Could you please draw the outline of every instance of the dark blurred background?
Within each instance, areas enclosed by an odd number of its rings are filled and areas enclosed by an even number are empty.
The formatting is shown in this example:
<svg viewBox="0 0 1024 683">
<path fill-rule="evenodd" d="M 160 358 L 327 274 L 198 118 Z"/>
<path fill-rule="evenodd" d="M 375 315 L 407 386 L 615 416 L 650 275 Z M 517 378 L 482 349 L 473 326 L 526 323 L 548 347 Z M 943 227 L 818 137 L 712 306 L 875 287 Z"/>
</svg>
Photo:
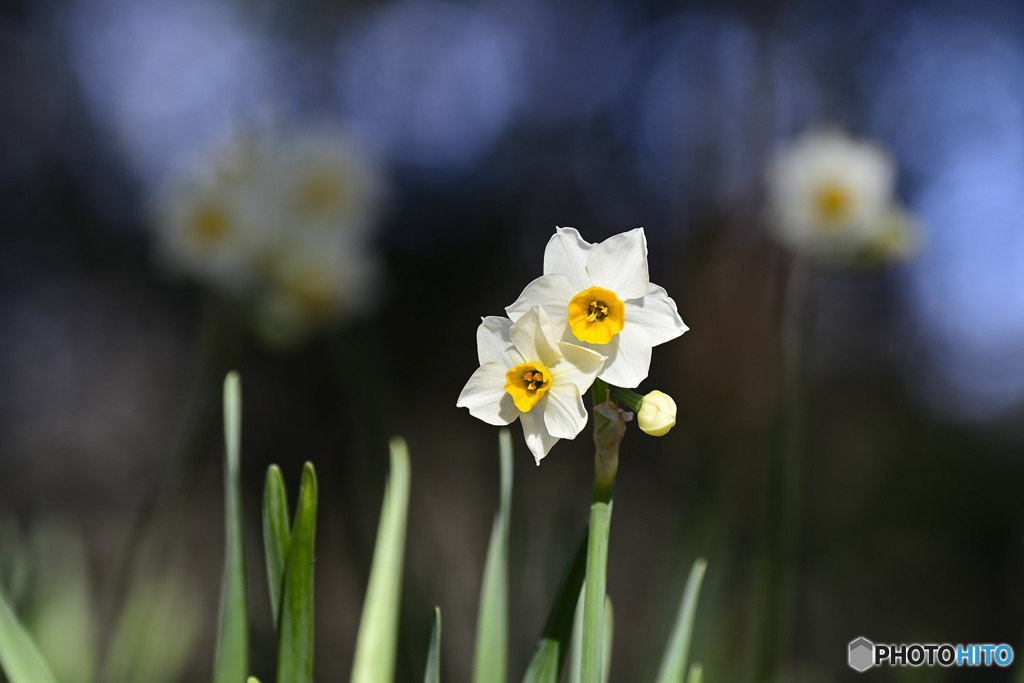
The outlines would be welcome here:
<svg viewBox="0 0 1024 683">
<path fill-rule="evenodd" d="M 899 167 L 899 195 L 921 224 L 923 247 L 910 263 L 877 271 L 817 270 L 810 296 L 814 323 L 802 358 L 808 371 L 806 461 L 792 637 L 781 681 L 852 680 L 845 645 L 859 635 L 880 642 L 1024 642 L 1021 484 L 1024 479 L 1024 10 L 1015 2 L 768 1 L 700 2 L 523 1 L 21 0 L 0 11 L 0 510 L 25 538 L 45 517 L 65 520 L 84 538 L 91 587 L 101 608 L 116 601 L 123 572 L 139 573 L 147 562 L 123 559 L 141 514 L 150 563 L 177 562 L 202 600 L 202 634 L 184 679 L 209 680 L 222 551 L 219 380 L 230 366 L 241 370 L 244 398 L 243 464 L 252 574 L 261 576 L 258 506 L 265 467 L 279 462 L 294 493 L 302 461 L 313 460 L 322 476 L 317 566 L 317 678 L 332 681 L 348 675 L 386 470 L 387 437 L 400 433 L 409 441 L 414 469 L 398 680 L 420 679 L 434 604 L 444 615 L 443 675 L 449 681 L 469 681 L 480 575 L 497 494 L 497 431 L 454 405 L 476 363 L 475 332 L 481 315 L 498 315 L 541 270 L 544 245 L 556 226 L 574 226 L 591 242 L 643 225 L 650 244 L 650 279 L 669 290 L 691 332 L 657 349 L 644 391 L 661 388 L 679 403 L 678 426 L 660 440 L 631 429 L 623 446 L 612 533 L 609 588 L 617 612 L 612 681 L 642 681 L 653 677 L 691 561 L 700 554 L 710 560 L 693 649 L 709 681 L 740 681 L 747 673 L 771 434 L 778 407 L 780 307 L 791 258 L 765 237 L 762 206 L 764 161 L 776 146 L 815 123 L 834 123 L 887 146 Z M 169 176 L 235 130 L 270 117 L 294 125 L 325 120 L 344 126 L 388 166 L 389 202 L 373 244 L 386 264 L 377 307 L 286 352 L 266 348 L 231 316 L 231 302 L 156 267 L 148 201 Z M 513 424 L 516 452 L 512 534 L 511 678 L 521 676 L 591 497 L 591 447 L 588 434 L 559 443 L 537 468 Z M 253 590 L 254 673 L 271 678 L 272 638 L 265 595 Z M 871 672 L 879 681 L 1011 680 L 1009 671 L 893 670 Z"/>
</svg>

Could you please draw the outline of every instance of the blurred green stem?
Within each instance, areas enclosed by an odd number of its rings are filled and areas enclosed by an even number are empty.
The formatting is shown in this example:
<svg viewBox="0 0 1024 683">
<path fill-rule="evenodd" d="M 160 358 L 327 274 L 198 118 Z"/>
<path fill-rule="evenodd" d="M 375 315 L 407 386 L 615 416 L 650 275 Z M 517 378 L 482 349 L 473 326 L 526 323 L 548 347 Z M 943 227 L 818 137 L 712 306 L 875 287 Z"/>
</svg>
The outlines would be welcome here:
<svg viewBox="0 0 1024 683">
<path fill-rule="evenodd" d="M 202 305 L 198 337 L 178 418 L 178 426 L 168 446 L 162 451 L 158 465 L 159 475 L 152 480 L 131 525 L 127 539 L 114 566 L 105 622 L 113 624 L 120 613 L 130 586 L 134 567 L 147 535 L 195 481 L 199 472 L 198 464 L 204 459 L 221 417 L 221 387 L 225 374 L 233 368 L 239 355 L 239 342 L 236 323 L 225 302 L 208 295 Z"/>
<path fill-rule="evenodd" d="M 804 411 L 807 358 L 813 313 L 813 274 L 807 262 L 797 258 L 789 270 L 780 324 L 779 395 L 770 450 L 760 558 L 758 600 L 755 623 L 753 668 L 751 680 L 759 682 L 773 680 L 779 675 L 781 661 L 788 655 L 792 612 L 794 608 L 804 461 Z"/>
</svg>

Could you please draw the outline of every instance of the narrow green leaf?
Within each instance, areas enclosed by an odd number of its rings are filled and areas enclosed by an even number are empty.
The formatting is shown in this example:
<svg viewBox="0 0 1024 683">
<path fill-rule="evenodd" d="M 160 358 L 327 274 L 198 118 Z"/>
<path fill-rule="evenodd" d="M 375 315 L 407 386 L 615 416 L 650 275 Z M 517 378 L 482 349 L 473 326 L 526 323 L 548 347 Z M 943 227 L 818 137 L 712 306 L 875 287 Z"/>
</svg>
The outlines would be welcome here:
<svg viewBox="0 0 1024 683">
<path fill-rule="evenodd" d="M 584 599 L 583 647 L 581 662 L 581 683 L 599 683 L 601 679 L 603 637 L 607 563 L 612 502 L 594 502 L 591 509 L 590 531 L 588 543 L 587 566 Z"/>
<path fill-rule="evenodd" d="M 260 683 L 260 682 L 256 677 L 252 676 L 251 676 L 247 679 L 247 683 Z"/>
<path fill-rule="evenodd" d="M 313 601 L 314 583 L 313 569 L 316 521 L 318 502 L 318 486 L 315 470 L 311 462 L 305 462 L 303 469 L 296 507 L 295 518 L 287 553 L 278 634 L 278 654 L 277 683 L 312 683 L 314 623 Z"/>
<path fill-rule="evenodd" d="M 473 679 L 475 683 L 505 683 L 507 677 L 508 621 L 508 555 L 512 475 L 512 441 L 508 428 L 499 431 L 500 479 L 500 494 L 499 509 L 493 522 L 480 596 L 476 638 Z"/>
<path fill-rule="evenodd" d="M 213 683 L 237 683 L 245 678 L 248 667 L 248 614 L 242 507 L 240 489 L 240 453 L 241 403 L 239 375 L 233 371 L 225 378 L 223 399 L 225 438 L 225 566 L 222 586 L 219 629 Z"/>
<path fill-rule="evenodd" d="M 203 603 L 196 591 L 174 567 L 166 567 L 161 574 L 147 574 L 139 578 L 131 587 L 126 596 L 107 647 L 101 671 L 93 680 L 105 683 L 174 683 L 182 679 L 182 674 L 194 653 L 194 647 L 203 630 Z"/>
<path fill-rule="evenodd" d="M 390 441 L 390 475 L 386 485 L 372 565 L 359 628 L 351 678 L 352 683 L 388 683 L 393 679 L 401 592 L 410 479 L 410 468 L 407 446 L 403 439 L 396 437 Z"/>
<path fill-rule="evenodd" d="M 440 651 L 441 629 L 441 613 L 439 607 L 435 607 L 435 617 L 430 639 L 425 675 L 424 679 L 424 683 L 440 683 Z"/>
<path fill-rule="evenodd" d="M 269 592 L 275 629 L 275 633 L 279 631 L 279 617 L 283 582 L 290 537 L 288 506 L 287 495 L 281 471 L 277 465 L 271 465 L 267 470 L 263 500 L 262 516 L 264 549 Z"/>
<path fill-rule="evenodd" d="M 578 599 L 574 616 L 571 643 L 569 653 L 567 677 L 567 683 L 580 683 L 581 675 L 583 620 L 584 590 L 581 590 Z"/>
<path fill-rule="evenodd" d="M 585 526 L 578 538 L 575 550 L 557 590 L 545 625 L 522 683 L 557 683 L 560 679 L 567 656 L 574 623 L 574 615 L 576 606 L 584 580 L 586 565 L 589 526 Z"/>
<path fill-rule="evenodd" d="M 581 590 L 580 598 L 577 607 L 573 630 L 572 643 L 570 653 L 567 683 L 581 683 L 581 670 L 584 594 Z M 614 619 L 611 598 L 606 596 L 602 651 L 602 682 L 605 683 L 609 680 L 612 646 Z"/>
<path fill-rule="evenodd" d="M 17 618 L 2 592 L 0 592 L 0 665 L 11 683 L 56 683 L 49 668 L 32 639 Z"/>
<path fill-rule="evenodd" d="M 614 613 L 611 598 L 606 596 L 604 616 L 604 625 L 602 649 L 602 683 L 608 683 L 610 675 L 610 671 L 612 655 L 612 648 L 614 629 Z"/>
<path fill-rule="evenodd" d="M 694 663 L 690 668 L 686 683 L 701 683 L 703 674 L 703 666 L 699 663 Z"/>
<path fill-rule="evenodd" d="M 692 635 L 692 631 L 700 589 L 707 565 L 705 558 L 698 558 L 694 563 L 688 578 L 675 624 L 664 655 L 656 683 L 683 683 L 687 670 L 687 662 Z"/>
</svg>

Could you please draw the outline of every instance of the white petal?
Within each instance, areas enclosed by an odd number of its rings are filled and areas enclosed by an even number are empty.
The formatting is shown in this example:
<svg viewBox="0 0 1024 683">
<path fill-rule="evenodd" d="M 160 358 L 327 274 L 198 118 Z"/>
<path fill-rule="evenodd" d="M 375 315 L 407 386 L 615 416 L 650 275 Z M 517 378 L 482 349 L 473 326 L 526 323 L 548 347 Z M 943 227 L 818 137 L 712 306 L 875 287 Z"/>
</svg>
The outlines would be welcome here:
<svg viewBox="0 0 1024 683">
<path fill-rule="evenodd" d="M 544 423 L 543 410 L 535 409 L 525 413 L 520 413 L 524 434 L 528 448 L 534 456 L 537 464 L 546 456 L 558 439 L 549 433 Z"/>
<path fill-rule="evenodd" d="M 587 269 L 594 285 L 614 292 L 621 301 L 642 297 L 646 294 L 649 281 L 647 257 L 648 253 L 646 240 L 643 228 L 637 228 L 628 232 L 615 235 L 594 246 L 590 253 L 587 264 Z"/>
<path fill-rule="evenodd" d="M 642 327 L 628 324 L 605 347 L 615 347 L 608 350 L 609 357 L 599 377 L 612 385 L 624 388 L 636 388 L 648 375 L 652 352 L 652 345 L 646 332 Z"/>
<path fill-rule="evenodd" d="M 625 302 L 625 327 L 636 325 L 644 328 L 648 335 L 652 346 L 656 346 L 678 337 L 688 330 L 678 313 L 675 303 L 661 286 L 650 283 L 645 298 Z"/>
<path fill-rule="evenodd" d="M 459 396 L 456 406 L 468 408 L 471 415 L 489 424 L 499 426 L 508 424 L 521 414 L 510 395 L 504 390 L 507 368 L 497 363 L 486 363 L 475 371 Z"/>
<path fill-rule="evenodd" d="M 582 239 L 579 233 L 573 228 L 556 228 L 556 233 L 549 241 L 545 249 L 544 258 L 544 275 L 559 273 L 566 276 L 575 289 L 574 294 L 588 288 L 593 285 L 587 271 L 587 265 L 588 255 L 593 246 Z"/>
<path fill-rule="evenodd" d="M 544 423 L 549 433 L 558 438 L 573 439 L 583 430 L 587 421 L 587 415 L 580 392 L 571 384 L 553 384 L 544 397 L 543 415 Z"/>
<path fill-rule="evenodd" d="M 559 349 L 563 357 L 560 362 L 548 368 L 552 376 L 552 385 L 568 383 L 575 386 L 578 393 L 582 394 L 588 390 L 603 367 L 607 357 L 597 351 L 567 342 L 559 342 Z"/>
<path fill-rule="evenodd" d="M 503 317 L 489 316 L 482 319 L 482 324 L 478 327 L 477 334 L 478 358 L 481 365 L 492 362 L 496 362 L 503 365 L 508 369 L 524 361 L 517 360 L 519 356 L 509 335 L 509 329 L 512 325 L 512 321 Z"/>
<path fill-rule="evenodd" d="M 543 276 L 532 281 L 523 291 L 517 301 L 506 308 L 507 314 L 513 321 L 517 320 L 535 305 L 541 306 L 548 315 L 557 340 L 564 338 L 569 328 L 568 323 L 568 305 L 571 299 L 581 290 L 575 289 L 566 276 L 561 274 L 552 274 Z"/>
<path fill-rule="evenodd" d="M 558 348 L 556 338 L 547 314 L 539 305 L 534 305 L 531 309 L 516 321 L 509 330 L 509 334 L 515 347 L 527 361 L 538 361 L 546 367 L 556 364 L 561 358 L 561 354 Z"/>
</svg>

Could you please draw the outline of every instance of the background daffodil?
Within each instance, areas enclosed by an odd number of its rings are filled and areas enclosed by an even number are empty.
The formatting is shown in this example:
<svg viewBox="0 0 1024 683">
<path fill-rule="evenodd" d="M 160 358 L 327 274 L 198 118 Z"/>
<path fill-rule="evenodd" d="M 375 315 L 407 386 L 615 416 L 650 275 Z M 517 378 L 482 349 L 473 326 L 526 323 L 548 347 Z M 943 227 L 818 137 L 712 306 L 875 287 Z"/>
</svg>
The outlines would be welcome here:
<svg viewBox="0 0 1024 683">
<path fill-rule="evenodd" d="M 477 332 L 479 368 L 474 372 L 459 396 L 456 406 L 468 408 L 472 415 L 492 425 L 506 425 L 520 418 L 527 444 L 538 464 L 559 438 L 575 438 L 587 423 L 587 416 L 581 394 L 589 388 L 601 370 L 605 357 L 597 352 L 558 339 L 547 314 L 538 306 L 534 306 L 516 321 L 495 316 L 485 317 Z"/>
<path fill-rule="evenodd" d="M 615 386 L 635 388 L 648 376 L 652 347 L 680 336 L 688 329 L 679 316 L 676 305 L 663 288 L 649 282 L 646 238 L 642 227 L 616 235 L 598 244 L 587 243 L 574 228 L 558 228 L 544 250 L 544 275 L 528 284 L 517 301 L 505 309 L 512 319 L 517 320 L 534 306 L 542 306 L 548 314 L 558 338 L 582 344 L 609 357 L 599 377 Z"/>
<path fill-rule="evenodd" d="M 855 139 L 840 130 L 824 128 L 811 130 L 777 152 L 769 165 L 767 174 L 768 216 L 774 235 L 779 241 L 796 252 L 827 261 L 851 261 L 867 259 L 873 261 L 899 260 L 912 254 L 917 241 L 914 220 L 896 202 L 894 194 L 896 171 L 894 161 L 884 149 L 872 143 Z"/>
</svg>

